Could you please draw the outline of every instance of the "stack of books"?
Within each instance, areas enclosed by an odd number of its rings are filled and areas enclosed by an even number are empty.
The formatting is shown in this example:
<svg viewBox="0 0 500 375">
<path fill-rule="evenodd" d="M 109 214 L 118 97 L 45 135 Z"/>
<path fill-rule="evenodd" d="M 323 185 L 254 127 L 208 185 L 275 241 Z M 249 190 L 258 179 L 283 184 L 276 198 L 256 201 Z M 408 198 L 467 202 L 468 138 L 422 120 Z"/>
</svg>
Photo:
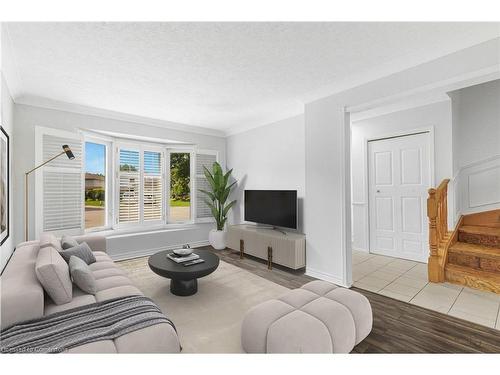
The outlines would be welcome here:
<svg viewBox="0 0 500 375">
<path fill-rule="evenodd" d="M 183 256 L 175 254 L 175 253 L 172 252 L 167 254 L 167 257 L 173 261 L 177 263 L 183 263 L 185 262 L 194 260 L 199 259 L 199 255 L 193 253 L 187 256 Z"/>
</svg>

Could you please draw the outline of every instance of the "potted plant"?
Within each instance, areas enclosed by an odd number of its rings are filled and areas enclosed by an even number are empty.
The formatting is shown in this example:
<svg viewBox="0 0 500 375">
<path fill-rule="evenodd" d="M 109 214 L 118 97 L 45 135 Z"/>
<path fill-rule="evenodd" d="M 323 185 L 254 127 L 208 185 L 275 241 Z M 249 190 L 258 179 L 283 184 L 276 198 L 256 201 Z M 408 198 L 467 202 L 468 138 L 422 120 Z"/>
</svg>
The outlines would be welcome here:
<svg viewBox="0 0 500 375">
<path fill-rule="evenodd" d="M 232 170 L 232 169 L 224 174 L 222 169 L 219 163 L 214 162 L 212 168 L 212 172 L 204 166 L 204 174 L 212 190 L 210 191 L 199 189 L 199 191 L 203 193 L 208 197 L 203 200 L 210 208 L 216 223 L 217 228 L 210 231 L 209 236 L 209 241 L 212 247 L 218 250 L 226 249 L 226 241 L 224 227 L 227 219 L 227 215 L 232 206 L 236 203 L 236 199 L 226 204 L 226 202 L 230 194 L 231 188 L 237 183 L 235 182 L 228 185 Z"/>
</svg>

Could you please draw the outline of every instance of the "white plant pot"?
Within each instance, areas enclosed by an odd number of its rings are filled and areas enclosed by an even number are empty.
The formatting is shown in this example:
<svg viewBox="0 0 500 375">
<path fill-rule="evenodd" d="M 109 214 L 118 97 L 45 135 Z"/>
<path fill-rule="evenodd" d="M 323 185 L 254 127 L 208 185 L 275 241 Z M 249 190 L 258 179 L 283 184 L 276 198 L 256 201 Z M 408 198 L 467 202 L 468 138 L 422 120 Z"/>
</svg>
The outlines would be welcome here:
<svg viewBox="0 0 500 375">
<path fill-rule="evenodd" d="M 219 231 L 215 229 L 212 229 L 209 233 L 209 242 L 212 247 L 217 250 L 222 250 L 226 248 L 226 232 L 224 231 Z"/>
</svg>

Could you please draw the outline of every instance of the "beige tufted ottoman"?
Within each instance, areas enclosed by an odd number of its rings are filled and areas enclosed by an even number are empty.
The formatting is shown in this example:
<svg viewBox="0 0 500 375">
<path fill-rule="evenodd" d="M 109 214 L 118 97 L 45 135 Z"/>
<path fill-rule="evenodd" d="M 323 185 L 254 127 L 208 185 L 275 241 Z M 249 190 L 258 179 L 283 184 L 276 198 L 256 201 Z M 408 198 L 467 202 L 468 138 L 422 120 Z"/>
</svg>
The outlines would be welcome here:
<svg viewBox="0 0 500 375">
<path fill-rule="evenodd" d="M 292 290 L 279 298 L 267 301 L 252 308 L 246 315 L 243 320 L 241 337 L 243 349 L 248 353 L 348 353 L 369 334 L 372 328 L 372 310 L 367 298 L 359 293 L 345 288 L 338 287 L 328 282 L 318 280 L 306 284 L 298 289 Z"/>
</svg>

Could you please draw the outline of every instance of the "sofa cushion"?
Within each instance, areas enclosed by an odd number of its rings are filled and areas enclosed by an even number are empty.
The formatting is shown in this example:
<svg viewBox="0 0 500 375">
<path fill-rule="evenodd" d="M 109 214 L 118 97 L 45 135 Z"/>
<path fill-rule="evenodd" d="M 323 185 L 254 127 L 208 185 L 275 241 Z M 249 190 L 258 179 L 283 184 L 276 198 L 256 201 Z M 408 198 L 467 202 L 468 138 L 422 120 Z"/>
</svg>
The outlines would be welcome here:
<svg viewBox="0 0 500 375">
<path fill-rule="evenodd" d="M 122 270 L 118 268 L 107 268 L 105 269 L 98 270 L 96 271 L 92 271 L 95 278 L 97 280 L 113 276 L 126 276 L 126 273 Z"/>
<path fill-rule="evenodd" d="M 131 281 L 128 277 L 121 275 L 117 276 L 112 276 L 96 280 L 97 290 L 98 291 L 102 291 L 104 290 L 122 286 L 127 285 L 133 285 Z"/>
<path fill-rule="evenodd" d="M 134 295 L 142 295 L 142 293 L 139 289 L 132 285 L 123 285 L 125 286 L 120 286 L 100 291 L 97 292 L 95 296 L 97 302 L 105 301 L 111 299 L 117 298 Z"/>
<path fill-rule="evenodd" d="M 164 353 L 165 351 L 173 353 L 179 352 L 180 348 L 180 344 L 175 329 L 170 324 L 162 323 L 131 332 L 116 338 L 114 341 L 118 353 Z"/>
<path fill-rule="evenodd" d="M 75 256 L 81 259 L 88 265 L 96 262 L 96 258 L 93 253 L 89 246 L 84 241 L 83 243 L 65 250 L 60 251 L 61 256 L 68 262 L 71 256 Z"/>
<path fill-rule="evenodd" d="M 93 253 L 95 257 L 97 262 L 113 262 L 111 258 L 107 254 L 100 252 L 93 252 Z"/>
<path fill-rule="evenodd" d="M 59 305 L 49 302 L 47 302 L 45 306 L 44 315 L 48 315 L 62 311 L 68 310 L 74 308 L 91 304 L 97 302 L 94 296 L 90 294 L 85 293 L 77 288 L 76 286 L 73 290 L 73 297 L 71 301 L 65 304 Z"/>
<path fill-rule="evenodd" d="M 61 248 L 65 250 L 73 247 L 78 246 L 79 243 L 71 236 L 65 235 L 64 234 L 61 238 Z"/>
<path fill-rule="evenodd" d="M 40 249 L 46 247 L 52 247 L 56 249 L 57 251 L 61 251 L 62 250 L 61 243 L 55 236 L 54 234 L 47 232 L 45 232 L 41 234 L 39 244 Z"/>
<path fill-rule="evenodd" d="M 48 246 L 40 249 L 38 255 L 35 266 L 35 272 L 37 277 L 44 289 L 54 302 L 58 305 L 70 302 L 72 298 L 72 283 L 70 277 L 69 269 L 68 265 L 55 248 Z"/>
<path fill-rule="evenodd" d="M 93 342 L 90 343 L 74 347 L 67 350 L 66 353 L 85 354 L 93 354 L 97 353 L 101 354 L 108 353 L 117 353 L 116 347 L 113 340 L 103 340 L 99 341 Z"/>
<path fill-rule="evenodd" d="M 80 289 L 90 294 L 94 295 L 97 291 L 96 280 L 92 272 L 87 264 L 81 259 L 75 256 L 71 256 L 69 261 L 69 265 L 70 273 L 72 280 Z"/>
<path fill-rule="evenodd" d="M 110 261 L 100 261 L 90 264 L 89 266 L 92 271 L 95 271 L 107 269 L 113 269 L 117 267 L 114 262 Z"/>
</svg>

